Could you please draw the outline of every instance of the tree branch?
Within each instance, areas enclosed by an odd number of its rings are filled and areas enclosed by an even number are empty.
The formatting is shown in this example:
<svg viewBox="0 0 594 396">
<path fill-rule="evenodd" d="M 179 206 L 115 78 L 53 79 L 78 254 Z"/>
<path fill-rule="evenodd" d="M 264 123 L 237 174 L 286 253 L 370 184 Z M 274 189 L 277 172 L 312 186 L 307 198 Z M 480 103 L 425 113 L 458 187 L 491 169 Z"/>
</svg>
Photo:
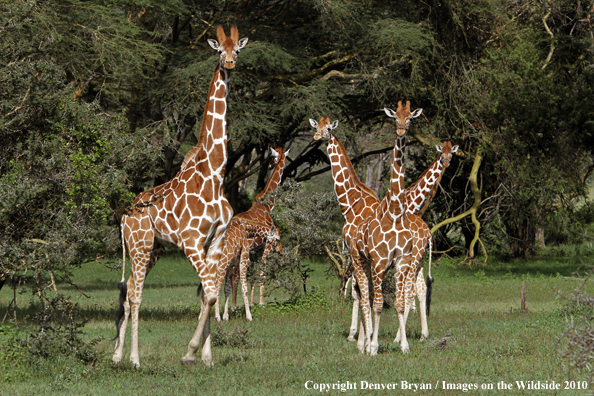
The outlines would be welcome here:
<svg viewBox="0 0 594 396">
<path fill-rule="evenodd" d="M 471 173 L 468 179 L 470 183 L 472 192 L 474 197 L 474 203 L 470 209 L 458 215 L 445 220 L 434 226 L 431 230 L 432 234 L 444 225 L 450 224 L 456 222 L 469 215 L 471 215 L 471 219 L 475 227 L 474 239 L 471 242 L 468 254 L 472 259 L 474 256 L 474 247 L 477 241 L 481 244 L 485 255 L 487 258 L 487 252 L 479 236 L 480 228 L 480 223 L 476 217 L 476 213 L 481 203 L 481 193 L 477 183 L 477 175 L 482 159 L 482 153 L 478 148 L 475 158 Z"/>
<path fill-rule="evenodd" d="M 367 152 L 355 157 L 351 159 L 353 166 L 365 158 L 372 155 L 380 154 L 388 152 L 394 148 L 390 146 L 384 148 Z M 319 175 L 331 170 L 331 165 L 323 168 L 316 171 L 311 172 L 303 176 L 300 176 L 294 179 L 298 182 L 308 180 L 315 176 Z"/>
<path fill-rule="evenodd" d="M 549 11 L 543 18 L 542 20 L 545 28 L 547 32 L 550 36 L 551 37 L 551 41 L 550 50 L 548 55 L 542 68 L 543 71 L 546 68 L 550 61 L 553 55 L 553 53 L 555 49 L 554 40 L 554 36 L 552 32 L 548 26 L 546 22 L 546 20 L 549 16 L 551 12 Z"/>
</svg>

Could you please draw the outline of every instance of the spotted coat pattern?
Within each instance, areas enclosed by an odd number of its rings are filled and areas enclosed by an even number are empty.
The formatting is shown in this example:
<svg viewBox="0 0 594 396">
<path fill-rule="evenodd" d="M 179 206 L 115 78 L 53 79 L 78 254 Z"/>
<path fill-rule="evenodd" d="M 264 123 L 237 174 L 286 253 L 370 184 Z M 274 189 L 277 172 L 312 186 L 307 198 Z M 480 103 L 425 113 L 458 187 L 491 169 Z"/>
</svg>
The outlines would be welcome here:
<svg viewBox="0 0 594 396">
<path fill-rule="evenodd" d="M 406 135 L 411 119 L 420 115 L 421 109 L 411 113 L 409 101 L 404 108 L 399 101 L 397 113 L 386 108 L 386 114 L 396 119 L 397 133 L 391 169 L 390 187 L 378 210 L 359 225 L 356 234 L 356 244 L 351 249 L 354 272 L 361 294 L 362 328 L 359 335 L 358 349 L 362 353 L 377 354 L 379 326 L 383 303 L 381 284 L 386 271 L 394 264 L 396 271 L 395 276 L 396 290 L 395 308 L 398 314 L 401 349 L 406 353 L 409 349 L 405 331 L 406 319 L 410 308 L 408 296 L 412 294 L 412 287 L 420 270 L 427 245 L 431 246 L 431 234 L 429 228 L 421 218 L 406 211 L 406 197 L 404 185 L 404 150 L 406 143 Z M 370 297 L 373 297 L 374 326 L 371 321 Z M 369 262 L 370 282 L 365 271 L 366 262 Z"/>
<path fill-rule="evenodd" d="M 210 86 L 198 143 L 186 156 L 181 168 L 174 178 L 168 182 L 139 194 L 126 214 L 121 219 L 122 242 L 125 246 L 124 259 L 127 249 L 131 260 L 131 274 L 127 282 L 127 294 L 124 304 L 124 316 L 120 329 L 113 360 L 116 364 L 121 361 L 128 318 L 132 317 L 132 342 L 130 360 L 139 367 L 138 336 L 138 316 L 145 278 L 164 251 L 164 246 L 176 246 L 183 250 L 199 277 L 203 290 L 201 311 L 197 328 L 189 344 L 186 355 L 181 359 L 183 364 L 193 364 L 196 359 L 195 352 L 202 345 L 202 362 L 212 366 L 209 313 L 216 300 L 215 279 L 217 264 L 221 255 L 224 232 L 234 213 L 224 194 L 223 183 L 227 161 L 227 135 L 226 120 L 228 85 L 231 72 L 235 65 L 237 54 L 247 43 L 247 38 L 240 40 L 236 26 L 231 26 L 231 34 L 228 38 L 220 25 L 217 29 L 217 40 L 209 40 L 209 44 L 221 53 Z"/>
<path fill-rule="evenodd" d="M 230 279 L 226 283 L 225 292 L 226 300 L 223 320 L 228 320 L 228 304 L 229 296 L 233 290 L 233 283 L 237 281 L 233 279 L 233 274 L 239 273 L 242 286 L 242 293 L 245 303 L 247 320 L 252 321 L 247 294 L 247 272 L 249 264 L 249 253 L 254 250 L 264 248 L 263 267 L 267 256 L 271 249 L 267 252 L 265 246 L 267 237 L 274 224 L 270 214 L 274 208 L 275 198 L 272 194 L 280 185 L 286 160 L 286 154 L 281 147 L 277 147 L 272 153 L 274 160 L 271 165 L 274 169 L 263 190 L 257 197 L 249 210 L 234 216 L 225 234 L 225 243 L 220 263 L 217 270 L 216 285 L 217 296 L 220 291 L 223 279 Z M 261 270 L 260 295 L 260 304 L 264 305 L 264 287 L 265 273 Z M 218 301 L 215 307 L 215 316 L 220 322 L 220 311 Z M 283 251 L 279 240 L 277 251 Z M 239 260 L 239 266 L 237 270 L 233 269 Z M 233 307 L 235 306 L 235 287 Z M 231 265 L 231 272 L 228 271 Z"/>
</svg>

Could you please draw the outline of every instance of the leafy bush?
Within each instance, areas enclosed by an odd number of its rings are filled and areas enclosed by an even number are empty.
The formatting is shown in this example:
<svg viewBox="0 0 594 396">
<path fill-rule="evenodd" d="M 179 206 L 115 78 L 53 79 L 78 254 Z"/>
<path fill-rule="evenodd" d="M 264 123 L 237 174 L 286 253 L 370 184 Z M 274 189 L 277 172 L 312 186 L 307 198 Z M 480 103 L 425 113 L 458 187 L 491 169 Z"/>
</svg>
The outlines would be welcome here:
<svg viewBox="0 0 594 396">
<path fill-rule="evenodd" d="M 588 374 L 590 383 L 594 383 L 594 341 L 594 296 L 587 294 L 585 286 L 589 279 L 587 279 L 579 291 L 567 297 L 566 316 L 569 325 L 567 330 L 561 339 L 566 342 L 566 348 L 563 352 L 563 357 L 569 361 L 570 366 Z M 588 278 L 592 276 L 592 271 L 591 269 Z"/>
<path fill-rule="evenodd" d="M 21 334 L 16 326 L 7 324 L 0 324 L 0 370 L 3 374 L 2 381 L 9 382 L 13 380 L 15 374 L 18 380 L 24 380 L 30 376 L 26 369 L 29 357 L 30 357 L 24 340 L 21 339 Z"/>
</svg>

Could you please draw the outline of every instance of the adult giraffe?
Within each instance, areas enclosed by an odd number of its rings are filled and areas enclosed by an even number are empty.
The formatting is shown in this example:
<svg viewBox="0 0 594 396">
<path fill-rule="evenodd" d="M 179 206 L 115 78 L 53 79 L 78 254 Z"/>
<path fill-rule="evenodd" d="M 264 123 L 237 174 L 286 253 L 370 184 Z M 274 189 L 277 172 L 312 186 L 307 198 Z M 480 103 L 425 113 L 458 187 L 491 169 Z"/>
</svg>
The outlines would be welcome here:
<svg viewBox="0 0 594 396">
<path fill-rule="evenodd" d="M 444 171 L 450 164 L 452 156 L 457 150 L 458 146 L 452 147 L 451 142 L 445 141 L 442 146 L 437 145 L 436 148 L 439 154 L 429 166 L 419 177 L 415 182 L 405 189 L 406 199 L 406 209 L 408 213 L 422 217 L 429 204 L 433 198 Z M 414 297 L 417 296 L 420 302 L 421 332 L 421 340 L 427 339 L 429 334 L 427 323 L 427 316 L 430 311 L 431 284 L 434 280 L 431 276 L 431 267 L 428 272 L 427 285 L 425 281 L 422 267 L 420 270 L 410 296 L 410 303 L 414 310 Z M 359 299 L 358 293 L 353 292 L 353 311 L 350 332 L 348 338 L 349 341 L 354 341 L 357 330 Z M 429 284 L 429 293 L 427 293 L 428 287 Z"/>
<path fill-rule="evenodd" d="M 351 246 L 351 254 L 354 270 L 361 294 L 362 328 L 360 332 L 358 346 L 359 351 L 377 355 L 379 326 L 383 304 L 381 285 L 384 275 L 391 265 L 395 265 L 396 296 L 395 307 L 398 314 L 401 348 L 404 353 L 408 353 L 409 347 L 406 337 L 405 328 L 409 305 L 408 297 L 412 291 L 412 285 L 415 281 L 423 259 L 427 245 L 431 246 L 431 234 L 429 228 L 421 218 L 406 211 L 406 198 L 404 184 L 404 150 L 406 143 L 406 135 L 411 119 L 420 116 L 422 108 L 410 113 L 410 100 L 404 108 L 399 100 L 397 112 L 385 108 L 386 113 L 397 120 L 397 135 L 393 153 L 391 169 L 390 187 L 378 210 L 359 225 L 355 236 L 356 243 Z M 371 283 L 373 287 L 373 310 L 375 315 L 372 327 L 369 299 L 369 287 L 364 270 L 365 261 L 370 261 Z"/>
<path fill-rule="evenodd" d="M 327 150 L 331 165 L 335 191 L 345 223 L 342 230 L 343 241 L 350 247 L 353 242 L 357 228 L 365 219 L 377 211 L 379 206 L 379 200 L 376 194 L 359 179 L 354 169 L 344 146 L 332 131 L 338 126 L 338 120 L 330 123 L 330 117 L 322 117 L 319 122 L 310 119 L 311 126 L 316 129 L 314 140 L 327 140 Z M 349 340 L 354 341 L 354 336 L 357 331 L 357 320 L 359 304 L 359 298 L 353 282 L 353 311 L 352 315 L 353 321 L 350 328 Z"/>
<path fill-rule="evenodd" d="M 231 70 L 235 67 L 238 52 L 247 44 L 248 38 L 239 40 L 238 27 L 232 26 L 228 38 L 222 26 L 217 26 L 217 40 L 207 40 L 211 47 L 221 53 L 210 86 L 198 143 L 186 156 L 179 172 L 171 181 L 141 193 L 137 196 L 127 214 L 122 217 L 121 228 L 124 260 L 122 280 L 118 286 L 121 290 L 120 301 L 120 312 L 115 324 L 118 330 L 116 346 L 113 361 L 117 363 L 121 362 L 128 317 L 132 316 L 132 342 L 130 359 L 135 366 L 139 367 L 138 336 L 138 317 L 144 283 L 147 274 L 162 254 L 166 245 L 174 245 L 183 250 L 200 278 L 203 291 L 198 326 L 189 344 L 186 355 L 181 358 L 182 364 L 193 364 L 196 359 L 195 353 L 202 343 L 202 361 L 207 365 L 213 364 L 210 340 L 210 311 L 216 300 L 215 279 L 217 266 L 221 253 L 221 243 L 224 232 L 232 216 L 232 209 L 225 197 L 223 187 L 227 157 L 226 101 Z M 132 273 L 125 284 L 125 264 L 126 248 L 130 255 Z"/>
<path fill-rule="evenodd" d="M 247 293 L 247 270 L 249 263 L 249 251 L 264 247 L 267 236 L 274 224 L 270 214 L 274 208 L 275 200 L 273 193 L 280 185 L 288 151 L 286 153 L 280 146 L 272 150 L 273 161 L 271 165 L 274 169 L 263 190 L 256 197 L 250 209 L 233 217 L 225 234 L 225 243 L 221 259 L 218 267 L 215 288 L 218 296 L 222 283 L 230 266 L 240 258 L 239 270 L 242 286 L 242 292 L 246 309 L 246 317 L 248 321 L 252 320 Z M 228 320 L 228 302 L 231 291 L 227 286 L 231 286 L 234 280 L 230 279 L 226 284 L 225 290 L 226 302 L 223 320 Z M 264 305 L 264 287 L 265 273 L 261 270 L 260 295 L 260 305 Z M 215 318 L 220 322 L 220 311 L 218 300 L 215 306 Z M 265 250 L 263 258 L 263 265 L 272 248 Z M 276 246 L 278 252 L 282 252 L 282 247 L 279 242 Z M 236 305 L 233 301 L 232 308 Z"/>
</svg>

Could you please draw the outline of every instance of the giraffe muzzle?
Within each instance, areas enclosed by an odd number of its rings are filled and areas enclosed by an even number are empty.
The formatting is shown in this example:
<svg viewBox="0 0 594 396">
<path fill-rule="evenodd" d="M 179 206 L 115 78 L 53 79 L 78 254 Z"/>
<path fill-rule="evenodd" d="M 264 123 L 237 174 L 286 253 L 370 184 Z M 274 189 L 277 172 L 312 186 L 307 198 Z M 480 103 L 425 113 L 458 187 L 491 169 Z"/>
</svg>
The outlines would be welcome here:
<svg viewBox="0 0 594 396">
<path fill-rule="evenodd" d="M 404 136 L 406 134 L 407 130 L 406 128 L 402 128 L 398 127 L 396 130 L 398 136 Z"/>
</svg>

